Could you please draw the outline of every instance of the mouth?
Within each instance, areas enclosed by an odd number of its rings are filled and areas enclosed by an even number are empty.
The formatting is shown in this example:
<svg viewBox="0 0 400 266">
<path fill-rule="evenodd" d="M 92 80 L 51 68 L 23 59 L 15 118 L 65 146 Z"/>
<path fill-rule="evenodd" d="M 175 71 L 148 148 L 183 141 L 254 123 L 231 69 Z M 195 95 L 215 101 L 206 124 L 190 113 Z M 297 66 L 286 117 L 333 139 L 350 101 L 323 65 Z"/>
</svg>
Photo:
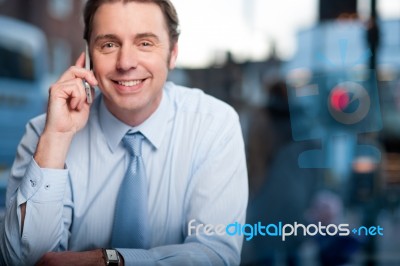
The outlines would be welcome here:
<svg viewBox="0 0 400 266">
<path fill-rule="evenodd" d="M 120 81 L 113 81 L 119 85 L 127 87 L 131 87 L 136 86 L 144 82 L 146 80 L 144 79 L 139 79 L 141 80 L 136 80 Z"/>
</svg>

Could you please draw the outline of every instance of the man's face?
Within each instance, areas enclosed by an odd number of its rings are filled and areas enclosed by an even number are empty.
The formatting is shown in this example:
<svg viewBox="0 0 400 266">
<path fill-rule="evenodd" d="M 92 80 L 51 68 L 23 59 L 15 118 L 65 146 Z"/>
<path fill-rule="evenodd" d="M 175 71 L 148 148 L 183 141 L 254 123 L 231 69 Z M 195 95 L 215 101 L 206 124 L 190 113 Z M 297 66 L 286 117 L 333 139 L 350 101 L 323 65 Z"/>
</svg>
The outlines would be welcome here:
<svg viewBox="0 0 400 266">
<path fill-rule="evenodd" d="M 99 8 L 94 16 L 90 47 L 93 64 L 93 69 L 104 97 L 105 103 L 111 113 L 126 123 L 135 125 L 144 121 L 155 111 L 161 101 L 162 89 L 168 74 L 168 70 L 174 67 L 177 54 L 177 45 L 171 51 L 167 27 L 161 10 L 156 4 L 131 2 L 124 4 L 118 1 L 117 3 L 103 4 Z"/>
</svg>

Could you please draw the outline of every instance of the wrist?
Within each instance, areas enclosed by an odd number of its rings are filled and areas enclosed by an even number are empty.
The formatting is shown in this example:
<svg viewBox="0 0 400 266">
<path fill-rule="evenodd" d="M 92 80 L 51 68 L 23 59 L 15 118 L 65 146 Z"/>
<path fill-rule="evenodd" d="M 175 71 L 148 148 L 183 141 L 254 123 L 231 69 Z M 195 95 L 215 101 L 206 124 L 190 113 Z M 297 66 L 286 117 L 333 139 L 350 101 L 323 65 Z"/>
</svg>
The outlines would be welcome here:
<svg viewBox="0 0 400 266">
<path fill-rule="evenodd" d="M 124 261 L 122 256 L 120 254 L 116 249 L 107 249 L 103 248 L 102 250 L 104 262 L 105 265 L 112 266 L 119 266 L 124 265 Z"/>
<path fill-rule="evenodd" d="M 73 138 L 73 134 L 67 133 L 43 132 L 39 139 L 34 158 L 38 165 L 42 168 L 48 168 L 63 169 L 65 164 L 65 160 L 69 149 L 69 147 Z"/>
</svg>

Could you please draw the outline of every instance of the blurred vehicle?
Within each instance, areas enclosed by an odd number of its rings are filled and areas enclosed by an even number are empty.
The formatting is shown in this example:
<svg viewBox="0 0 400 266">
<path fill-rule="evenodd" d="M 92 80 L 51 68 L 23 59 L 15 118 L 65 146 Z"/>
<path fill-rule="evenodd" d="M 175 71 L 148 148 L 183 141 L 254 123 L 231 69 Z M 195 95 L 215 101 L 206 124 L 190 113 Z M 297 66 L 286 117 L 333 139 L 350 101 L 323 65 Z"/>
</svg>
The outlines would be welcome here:
<svg viewBox="0 0 400 266">
<path fill-rule="evenodd" d="M 46 102 L 47 100 L 44 91 L 46 87 L 48 78 L 47 41 L 43 32 L 35 26 L 4 16 L 0 16 L 0 123 L 0 175 L 1 179 L 6 179 L 6 172 L 10 168 L 15 156 L 18 144 L 25 130 L 25 126 L 29 119 L 45 111 Z M 0 209 L 4 204 L 4 199 L 6 182 L 0 179 Z"/>
</svg>

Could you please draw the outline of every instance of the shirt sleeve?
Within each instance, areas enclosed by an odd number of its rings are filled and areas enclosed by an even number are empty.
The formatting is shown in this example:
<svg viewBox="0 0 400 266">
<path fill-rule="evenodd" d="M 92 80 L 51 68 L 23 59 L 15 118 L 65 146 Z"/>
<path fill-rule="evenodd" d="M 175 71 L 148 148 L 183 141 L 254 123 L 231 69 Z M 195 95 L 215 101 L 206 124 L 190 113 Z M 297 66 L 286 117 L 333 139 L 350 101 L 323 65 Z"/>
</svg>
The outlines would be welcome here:
<svg viewBox="0 0 400 266">
<path fill-rule="evenodd" d="M 184 243 L 179 245 L 168 245 L 147 250 L 129 249 L 118 249 L 124 258 L 125 265 L 239 265 L 243 236 L 238 230 L 238 226 L 245 223 L 245 219 L 248 197 L 247 171 L 242 133 L 236 113 L 221 123 L 215 123 L 219 126 L 208 125 L 208 131 L 201 144 L 202 152 L 194 166 L 194 171 L 190 181 L 185 202 L 185 214 L 186 220 L 183 227 Z"/>
<path fill-rule="evenodd" d="M 33 264 L 45 253 L 49 251 L 59 251 L 67 249 L 68 233 L 68 229 L 71 222 L 72 206 L 71 200 L 66 198 L 68 194 L 66 190 L 68 179 L 68 170 L 42 169 L 36 164 L 32 156 L 36 148 L 40 129 L 31 122 L 27 127 L 27 131 L 22 139 L 17 151 L 17 155 L 12 168 L 7 188 L 6 203 L 6 214 L 0 228 L 1 239 L 0 244 L 1 257 L 0 264 L 9 265 L 28 265 Z M 21 216 L 20 205 L 26 203 L 26 211 L 23 232 L 21 226 Z"/>
</svg>

